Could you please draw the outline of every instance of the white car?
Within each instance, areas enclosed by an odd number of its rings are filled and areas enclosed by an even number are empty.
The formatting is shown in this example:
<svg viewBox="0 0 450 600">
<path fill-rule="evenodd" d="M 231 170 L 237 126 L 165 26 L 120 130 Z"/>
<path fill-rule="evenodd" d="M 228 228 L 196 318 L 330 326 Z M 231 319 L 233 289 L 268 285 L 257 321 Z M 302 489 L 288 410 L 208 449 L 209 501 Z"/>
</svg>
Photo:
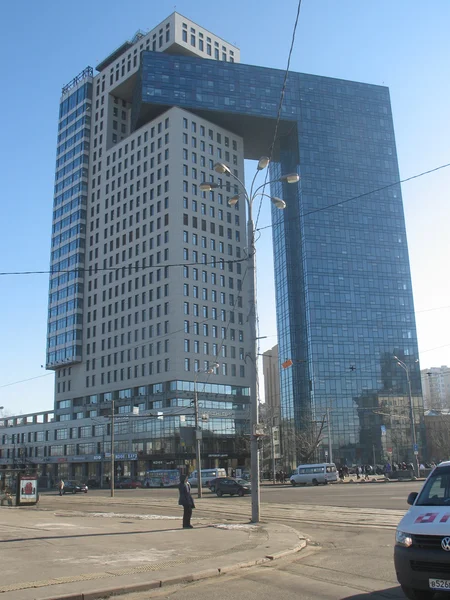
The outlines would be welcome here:
<svg viewBox="0 0 450 600">
<path fill-rule="evenodd" d="M 430 474 L 419 493 L 415 492 L 411 493 L 408 498 L 408 503 L 412 506 L 401 521 L 396 532 L 396 542 L 394 554 L 394 559 L 397 578 L 406 597 L 412 600 L 431 600 L 436 592 L 443 591 L 450 592 L 450 461 L 439 464 Z"/>
<path fill-rule="evenodd" d="M 338 475 L 336 467 L 334 463 L 323 463 L 319 464 L 308 464 L 300 465 L 295 469 L 290 478 L 291 486 L 311 484 L 315 486 L 322 484 L 326 485 L 330 482 L 336 482 L 338 478 Z"/>
</svg>

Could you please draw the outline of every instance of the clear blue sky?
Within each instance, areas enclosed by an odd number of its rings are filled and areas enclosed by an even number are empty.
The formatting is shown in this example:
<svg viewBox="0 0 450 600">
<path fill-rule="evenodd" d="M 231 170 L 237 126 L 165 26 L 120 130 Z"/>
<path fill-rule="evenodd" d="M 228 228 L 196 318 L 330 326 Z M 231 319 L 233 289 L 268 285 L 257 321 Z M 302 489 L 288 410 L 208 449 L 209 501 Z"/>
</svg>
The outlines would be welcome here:
<svg viewBox="0 0 450 600">
<path fill-rule="evenodd" d="M 213 3 L 208 0 L 179 0 L 176 4 L 163 0 L 131 0 L 126 4 L 117 0 L 78 0 L 75 4 L 52 0 L 3 3 L 0 30 L 3 86 L 0 101 L 3 134 L 0 155 L 2 194 L 0 206 L 0 271 L 48 270 L 58 106 L 61 87 L 88 65 L 94 66 L 139 29 L 150 29 L 176 10 L 241 48 L 241 62 L 285 69 L 298 0 L 267 1 L 251 0 Z M 430 3 L 416 0 L 303 0 L 291 66 L 291 70 L 385 85 L 390 87 L 400 168 L 402 179 L 450 161 L 449 76 L 450 38 L 447 27 L 450 20 L 450 0 L 434 0 Z M 403 185 L 403 189 L 422 367 L 450 365 L 450 308 L 431 309 L 450 306 L 449 247 L 450 227 L 450 168 Z M 40 367 L 45 361 L 45 346 L 48 275 L 1 277 L 0 314 L 0 385 L 46 374 Z M 28 382 L 0 388 L 0 404 L 13 414 L 53 408 L 53 375 Z M 267 267 L 272 259 L 270 228 L 258 241 L 258 262 L 265 267 L 259 274 L 260 335 L 270 336 L 262 343 L 262 351 L 277 343 L 272 278 Z M 270 224 L 268 210 L 264 207 L 259 225 Z"/>
</svg>

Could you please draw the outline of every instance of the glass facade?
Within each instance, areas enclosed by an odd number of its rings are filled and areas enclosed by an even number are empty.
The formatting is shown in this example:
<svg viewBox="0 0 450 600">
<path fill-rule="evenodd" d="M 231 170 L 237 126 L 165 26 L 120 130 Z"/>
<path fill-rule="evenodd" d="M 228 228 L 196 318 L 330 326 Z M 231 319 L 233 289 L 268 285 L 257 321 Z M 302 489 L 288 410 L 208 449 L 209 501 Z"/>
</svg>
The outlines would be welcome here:
<svg viewBox="0 0 450 600">
<path fill-rule="evenodd" d="M 271 194 L 282 197 L 287 203 L 286 211 L 273 210 L 273 233 L 280 364 L 291 358 L 292 364 L 281 372 L 282 433 L 286 466 L 292 466 L 302 457 L 302 437 L 312 437 L 328 411 L 326 435 L 330 435 L 334 461 L 345 464 L 411 460 L 413 454 L 408 389 L 409 374 L 419 452 L 423 456 L 423 416 L 417 341 L 408 253 L 399 177 L 389 93 L 384 87 L 290 72 L 279 127 L 279 135 L 271 166 L 271 179 L 295 170 L 302 176 L 299 185 L 275 184 Z M 133 123 L 138 126 L 170 106 L 182 107 L 235 132 L 244 139 L 245 158 L 256 158 L 270 151 L 284 71 L 239 64 L 213 63 L 195 58 L 151 53 L 143 53 L 141 72 L 133 103 Z M 315 458 L 325 460 L 328 454 L 328 441 L 325 436 Z M 394 355 L 404 361 L 408 372 L 397 364 Z"/>
<path fill-rule="evenodd" d="M 83 308 L 87 194 L 91 123 L 92 71 L 87 69 L 64 88 L 60 103 L 54 195 L 51 253 L 51 273 L 49 287 L 49 298 L 46 367 L 51 369 L 81 361 L 82 325 L 82 312 Z"/>
</svg>

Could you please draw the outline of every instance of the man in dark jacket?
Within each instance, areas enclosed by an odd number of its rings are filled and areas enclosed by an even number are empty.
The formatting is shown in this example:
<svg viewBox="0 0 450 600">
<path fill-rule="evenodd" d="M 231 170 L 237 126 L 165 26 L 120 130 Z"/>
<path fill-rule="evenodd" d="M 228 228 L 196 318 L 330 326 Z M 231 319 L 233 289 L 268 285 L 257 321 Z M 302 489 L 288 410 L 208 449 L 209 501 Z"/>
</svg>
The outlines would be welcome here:
<svg viewBox="0 0 450 600">
<path fill-rule="evenodd" d="M 191 487 L 188 481 L 186 481 L 186 475 L 180 475 L 180 483 L 178 487 L 179 491 L 179 499 L 178 504 L 183 506 L 184 510 L 183 517 L 183 528 L 194 528 L 190 523 L 193 508 L 195 508 L 194 501 L 191 494 Z"/>
</svg>

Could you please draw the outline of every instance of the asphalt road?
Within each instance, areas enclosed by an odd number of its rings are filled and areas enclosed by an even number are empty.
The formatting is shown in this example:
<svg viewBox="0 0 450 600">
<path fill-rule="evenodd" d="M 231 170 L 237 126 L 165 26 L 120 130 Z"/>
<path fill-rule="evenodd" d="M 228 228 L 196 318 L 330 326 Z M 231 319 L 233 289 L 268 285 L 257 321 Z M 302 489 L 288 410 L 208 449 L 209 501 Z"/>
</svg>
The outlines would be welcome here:
<svg viewBox="0 0 450 600">
<path fill-rule="evenodd" d="M 357 528 L 333 529 L 326 527 L 316 527 L 306 530 L 302 525 L 302 530 L 309 538 L 309 546 L 293 558 L 282 560 L 241 571 L 236 574 L 193 584 L 182 585 L 152 593 L 126 595 L 126 600 L 144 600 L 155 597 L 176 600 L 209 600 L 212 596 L 218 600 L 228 600 L 232 598 L 244 598 L 248 600 L 272 600 L 277 597 L 286 600 L 373 600 L 390 598 L 400 600 L 404 597 L 396 580 L 392 559 L 393 547 L 393 533 L 375 529 L 361 531 Z"/>
<path fill-rule="evenodd" d="M 409 492 L 419 490 L 423 482 L 346 484 L 300 488 L 262 486 L 262 512 L 265 520 L 282 522 L 301 531 L 309 539 L 307 548 L 294 557 L 240 571 L 235 574 L 192 584 L 124 596 L 124 600 L 146 600 L 152 598 L 170 598 L 174 600 L 209 600 L 212 595 L 218 600 L 244 597 L 248 600 L 270 600 L 274 598 L 312 600 L 379 600 L 388 598 L 399 600 L 404 597 L 397 583 L 393 566 L 393 546 L 395 528 L 407 507 L 406 498 Z M 176 489 L 139 489 L 135 490 L 117 490 L 110 504 L 108 490 L 90 490 L 88 494 L 60 498 L 53 492 L 42 499 L 42 507 L 52 510 L 57 507 L 64 507 L 69 510 L 104 510 L 166 514 L 179 514 Z M 200 501 L 194 516 L 230 518 L 249 517 L 250 497 L 218 498 L 205 489 L 204 499 Z"/>
<path fill-rule="evenodd" d="M 237 572 L 233 574 L 196 583 L 179 585 L 163 590 L 125 595 L 124 600 L 147 600 L 155 598 L 177 600 L 208 600 L 212 597 L 218 600 L 229 600 L 233 598 L 244 598 L 248 600 L 272 600 L 280 598 L 284 600 L 394 600 L 406 600 L 397 582 L 393 563 L 394 531 L 376 527 L 364 528 L 348 526 L 344 528 L 290 523 L 308 537 L 308 547 L 295 556 Z M 435 595 L 435 600 L 448 600 L 448 594 Z"/>
<path fill-rule="evenodd" d="M 420 491 L 423 482 L 403 482 L 399 483 L 387 483 L 341 484 L 313 487 L 297 487 L 261 486 L 261 503 L 265 503 L 330 506 L 356 508 L 375 508 L 405 510 L 409 507 L 405 501 L 410 491 Z M 176 499 L 178 491 L 174 489 L 138 489 L 134 490 L 115 490 L 116 499 L 148 499 L 148 501 L 163 499 Z M 89 499 L 92 503 L 95 497 L 109 497 L 109 491 L 91 489 L 87 495 L 82 494 L 76 496 L 80 501 Z M 224 501 L 204 488 L 203 494 L 206 501 L 212 505 Z M 234 497 L 232 501 L 243 502 L 249 502 L 249 498 L 242 498 Z M 194 489 L 192 491 L 195 499 L 198 490 Z M 43 494 L 47 495 L 56 495 L 55 491 Z"/>
</svg>

